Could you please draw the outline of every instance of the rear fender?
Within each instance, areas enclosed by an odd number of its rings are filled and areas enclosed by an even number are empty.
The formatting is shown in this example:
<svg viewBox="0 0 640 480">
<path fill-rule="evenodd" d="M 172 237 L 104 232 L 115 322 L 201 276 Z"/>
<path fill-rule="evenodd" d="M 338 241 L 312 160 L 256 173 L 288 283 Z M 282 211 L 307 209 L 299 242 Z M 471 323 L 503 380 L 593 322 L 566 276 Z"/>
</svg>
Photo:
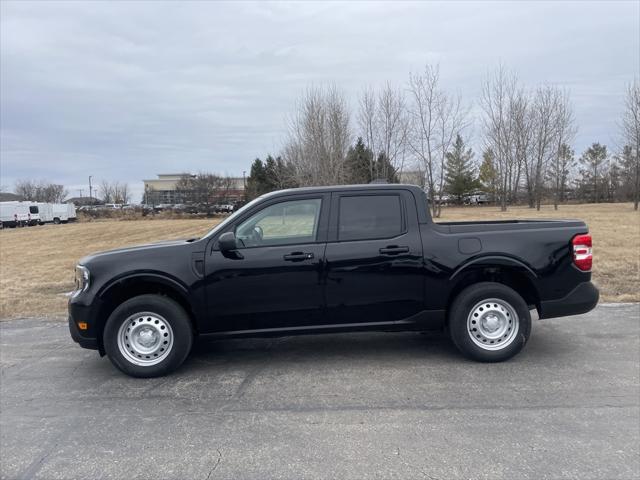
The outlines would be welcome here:
<svg viewBox="0 0 640 480">
<path fill-rule="evenodd" d="M 485 256 L 473 258 L 459 266 L 450 277 L 449 280 L 454 280 L 462 274 L 467 272 L 471 269 L 482 268 L 502 267 L 513 268 L 520 270 L 533 280 L 537 279 L 538 276 L 530 266 L 518 259 L 502 255 L 487 255 Z"/>
<path fill-rule="evenodd" d="M 540 311 L 540 297 L 537 285 L 539 277 L 531 267 L 518 259 L 501 255 L 488 255 L 472 259 L 459 267 L 448 279 L 452 286 L 447 304 L 450 305 L 454 298 L 465 288 L 475 283 L 487 281 L 502 283 L 518 292 L 529 305 L 534 307 Z"/>
</svg>

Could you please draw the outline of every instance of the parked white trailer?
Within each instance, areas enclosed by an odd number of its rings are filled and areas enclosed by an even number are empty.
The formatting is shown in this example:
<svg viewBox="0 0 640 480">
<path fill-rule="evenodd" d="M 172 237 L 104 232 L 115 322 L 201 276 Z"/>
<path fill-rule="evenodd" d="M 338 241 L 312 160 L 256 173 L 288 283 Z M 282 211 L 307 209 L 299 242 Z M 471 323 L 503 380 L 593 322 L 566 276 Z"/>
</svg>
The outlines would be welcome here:
<svg viewBox="0 0 640 480">
<path fill-rule="evenodd" d="M 0 202 L 0 225 L 3 227 L 28 226 L 40 223 L 39 207 L 36 203 L 25 201 L 12 201 L 10 202 Z"/>
</svg>

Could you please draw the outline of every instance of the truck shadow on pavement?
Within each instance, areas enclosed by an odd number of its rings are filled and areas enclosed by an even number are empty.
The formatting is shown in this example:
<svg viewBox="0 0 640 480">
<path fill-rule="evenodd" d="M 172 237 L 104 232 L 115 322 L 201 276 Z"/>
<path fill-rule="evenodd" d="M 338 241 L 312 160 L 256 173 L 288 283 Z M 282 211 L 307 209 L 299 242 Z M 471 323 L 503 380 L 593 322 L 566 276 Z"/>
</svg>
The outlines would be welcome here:
<svg viewBox="0 0 640 480">
<path fill-rule="evenodd" d="M 303 364 L 309 366 L 338 368 L 342 365 L 382 365 L 391 363 L 401 365 L 440 363 L 460 364 L 475 363 L 467 359 L 459 352 L 446 334 L 440 331 L 422 332 L 372 332 L 275 337 L 214 340 L 197 340 L 191 354 L 179 371 L 183 373 L 201 370 L 207 366 L 243 367 L 247 364 L 266 362 L 274 367 L 292 364 Z M 534 325 L 534 332 L 524 350 L 511 361 L 518 362 L 533 356 L 544 355 L 549 361 L 557 356 L 563 356 L 578 347 L 573 345 L 571 336 L 549 325 L 542 326 Z"/>
</svg>

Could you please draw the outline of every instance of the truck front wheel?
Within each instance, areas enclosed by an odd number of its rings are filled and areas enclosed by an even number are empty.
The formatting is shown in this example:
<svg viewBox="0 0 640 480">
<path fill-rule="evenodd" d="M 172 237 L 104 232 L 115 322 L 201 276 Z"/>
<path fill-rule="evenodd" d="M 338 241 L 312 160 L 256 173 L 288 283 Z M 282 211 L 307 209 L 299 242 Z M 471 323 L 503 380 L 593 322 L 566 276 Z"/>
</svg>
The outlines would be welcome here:
<svg viewBox="0 0 640 480">
<path fill-rule="evenodd" d="M 184 361 L 190 352 L 193 341 L 193 333 L 189 317 L 182 307 L 170 298 L 158 295 L 140 295 L 126 301 L 116 308 L 109 317 L 105 326 L 103 340 L 105 350 L 112 363 L 123 372 L 134 377 L 155 377 L 167 374 L 178 368 Z"/>
<path fill-rule="evenodd" d="M 455 299 L 449 311 L 449 330 L 452 341 L 465 356 L 478 361 L 487 362 L 497 362 L 509 359 L 521 351 L 528 340 L 531 330 L 531 318 L 527 304 L 517 292 L 503 284 L 491 282 L 483 282 L 471 286 L 462 291 Z"/>
</svg>

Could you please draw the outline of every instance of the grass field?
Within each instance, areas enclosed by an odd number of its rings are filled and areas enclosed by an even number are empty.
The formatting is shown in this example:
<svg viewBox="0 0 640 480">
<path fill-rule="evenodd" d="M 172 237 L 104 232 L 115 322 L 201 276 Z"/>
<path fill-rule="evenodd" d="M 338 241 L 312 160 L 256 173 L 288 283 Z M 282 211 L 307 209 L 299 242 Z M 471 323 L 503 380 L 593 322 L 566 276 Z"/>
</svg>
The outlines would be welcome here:
<svg viewBox="0 0 640 480">
<path fill-rule="evenodd" d="M 147 243 L 161 240 L 199 236 L 209 230 L 216 221 L 211 219 L 182 220 L 98 221 L 85 223 L 0 230 L 0 318 L 11 318 L 25 316 L 60 316 L 65 314 L 66 298 L 64 294 L 73 288 L 73 267 L 79 258 L 93 252 L 129 245 Z M 444 208 L 442 220 L 476 220 L 518 218 L 578 218 L 587 221 L 594 240 L 594 280 L 600 289 L 602 301 L 623 302 L 640 301 L 640 214 L 633 211 L 631 204 L 592 204 L 584 205 L 561 206 L 557 212 L 547 205 L 539 212 L 523 207 L 514 207 L 503 213 L 494 207 Z"/>
</svg>

